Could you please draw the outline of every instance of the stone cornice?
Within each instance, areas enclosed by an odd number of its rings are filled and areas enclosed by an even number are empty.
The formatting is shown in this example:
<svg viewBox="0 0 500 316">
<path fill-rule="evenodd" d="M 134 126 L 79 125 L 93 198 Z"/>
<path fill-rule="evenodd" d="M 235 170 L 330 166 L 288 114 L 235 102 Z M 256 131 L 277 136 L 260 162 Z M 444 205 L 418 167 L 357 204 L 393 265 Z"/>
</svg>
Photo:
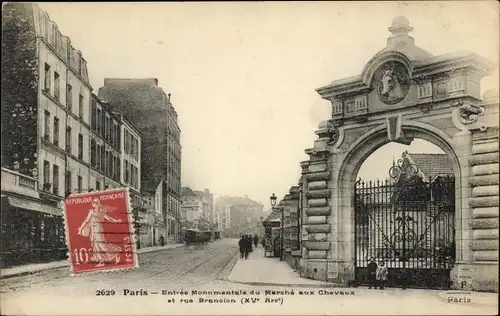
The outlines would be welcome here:
<svg viewBox="0 0 500 316">
<path fill-rule="evenodd" d="M 481 77 L 491 74 L 496 66 L 493 63 L 475 53 L 461 53 L 457 54 L 447 54 L 422 61 L 415 64 L 415 69 L 412 75 L 412 79 L 417 80 L 442 73 L 447 73 L 455 71 L 459 69 L 466 69 L 473 72 L 477 75 Z"/>
<path fill-rule="evenodd" d="M 446 73 L 460 69 L 467 69 L 475 73 L 477 76 L 482 77 L 491 74 L 495 66 L 492 62 L 472 52 L 465 52 L 436 56 L 412 63 L 404 54 L 398 52 L 390 51 L 377 55 L 368 62 L 361 75 L 338 80 L 335 81 L 329 85 L 316 89 L 323 99 L 330 100 L 344 95 L 355 94 L 363 94 L 370 90 L 370 83 L 373 75 L 377 68 L 385 62 L 391 60 L 396 60 L 402 62 L 408 69 L 411 75 L 412 80 L 419 80 L 442 73 Z"/>
</svg>

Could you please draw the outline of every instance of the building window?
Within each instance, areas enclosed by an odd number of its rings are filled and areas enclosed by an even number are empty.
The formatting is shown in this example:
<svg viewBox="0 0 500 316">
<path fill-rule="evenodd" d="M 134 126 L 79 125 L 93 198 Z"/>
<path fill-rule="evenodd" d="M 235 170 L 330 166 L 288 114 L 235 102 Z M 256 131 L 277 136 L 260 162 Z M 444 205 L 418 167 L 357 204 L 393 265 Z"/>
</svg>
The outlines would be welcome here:
<svg viewBox="0 0 500 316">
<path fill-rule="evenodd" d="M 91 101 L 91 126 L 92 130 L 96 131 L 96 124 L 97 106 L 96 101 L 97 100 L 93 99 Z"/>
<path fill-rule="evenodd" d="M 125 130 L 124 137 L 124 149 L 126 154 L 129 154 L 129 146 L 130 148 L 129 141 L 129 134 L 127 130 Z"/>
<path fill-rule="evenodd" d="M 45 64 L 44 81 L 44 92 L 49 93 L 51 84 L 51 70 L 50 72 L 51 67 L 46 63 Z"/>
<path fill-rule="evenodd" d="M 71 136 L 71 127 L 67 126 L 66 129 L 66 144 L 65 149 L 70 155 L 71 153 Z"/>
<path fill-rule="evenodd" d="M 79 159 L 83 159 L 83 136 L 82 134 L 78 134 L 78 157 Z"/>
<path fill-rule="evenodd" d="M 113 119 L 112 123 L 111 136 L 111 141 L 112 145 L 116 148 L 116 133 L 117 125 L 115 121 Z"/>
<path fill-rule="evenodd" d="M 97 157 L 96 153 L 97 145 L 96 147 L 96 142 L 93 138 L 91 141 L 91 165 L 92 167 L 96 167 L 96 157 Z"/>
<path fill-rule="evenodd" d="M 104 164 L 104 170 L 105 174 L 109 174 L 109 151 L 106 150 L 104 156 L 105 157 Z"/>
<path fill-rule="evenodd" d="M 58 146 L 59 144 L 59 119 L 56 117 L 54 117 L 53 128 L 53 141 L 54 145 Z"/>
<path fill-rule="evenodd" d="M 99 135 L 101 135 L 102 128 L 101 123 L 102 122 L 101 119 L 102 113 L 101 109 L 97 109 L 97 129 L 96 129 Z"/>
<path fill-rule="evenodd" d="M 121 163 L 120 158 L 117 158 L 117 167 L 116 165 L 117 171 L 117 180 L 120 182 L 122 182 L 121 175 L 122 177 L 121 170 Z"/>
<path fill-rule="evenodd" d="M 71 177 L 71 172 L 67 170 L 65 173 L 65 183 L 66 191 L 71 192 L 72 188 L 71 185 L 72 175 Z"/>
<path fill-rule="evenodd" d="M 60 99 L 60 77 L 58 73 L 56 72 L 54 72 L 54 95 L 55 99 L 59 101 Z"/>
<path fill-rule="evenodd" d="M 55 25 L 52 25 L 51 34 L 50 42 L 54 48 L 55 46 L 56 48 L 56 34 L 57 30 Z"/>
<path fill-rule="evenodd" d="M 97 181 L 96 179 L 96 190 L 99 191 L 101 190 L 101 185 L 100 181 Z"/>
<path fill-rule="evenodd" d="M 96 169 L 100 170 L 101 166 L 101 147 L 102 146 L 98 145 L 96 147 Z"/>
<path fill-rule="evenodd" d="M 79 193 L 83 192 L 82 191 L 82 178 L 79 174 L 78 176 L 77 181 L 77 188 Z"/>
<path fill-rule="evenodd" d="M 78 73 L 81 77 L 82 73 L 82 57 L 80 53 L 77 55 L 79 55 L 78 58 Z"/>
<path fill-rule="evenodd" d="M 70 44 L 69 39 L 66 43 L 67 49 L 67 53 L 66 58 L 67 62 L 70 62 L 71 60 L 71 56 L 72 48 Z"/>
<path fill-rule="evenodd" d="M 60 194 L 59 193 L 59 168 L 57 165 L 53 165 L 53 193 L 56 195 Z"/>
<path fill-rule="evenodd" d="M 125 182 L 128 183 L 129 181 L 129 164 L 127 160 L 124 161 L 125 173 Z"/>
<path fill-rule="evenodd" d="M 44 160 L 43 169 L 43 182 L 44 180 L 43 187 L 45 191 L 48 184 L 50 184 L 50 164 L 48 161 Z"/>
<path fill-rule="evenodd" d="M 50 111 L 49 113 L 46 109 L 44 112 L 44 130 L 45 128 L 44 135 L 44 140 L 49 141 L 50 136 Z"/>
<path fill-rule="evenodd" d="M 79 98 L 79 117 L 83 119 L 84 113 L 84 98 L 80 93 Z"/>
<path fill-rule="evenodd" d="M 106 137 L 104 137 L 107 142 L 111 141 L 110 140 L 109 134 L 110 124 L 109 125 L 110 120 L 108 116 L 106 116 L 105 119 L 105 127 L 104 136 Z"/>
<path fill-rule="evenodd" d="M 103 171 L 105 170 L 105 147 L 103 146 L 101 146 L 100 151 L 100 170 Z"/>
<path fill-rule="evenodd" d="M 132 156 L 135 157 L 135 140 L 133 136 L 131 135 L 130 139 L 131 149 L 130 151 Z"/>
<path fill-rule="evenodd" d="M 73 99 L 72 94 L 72 86 L 68 84 L 67 83 L 66 92 L 66 104 L 69 110 L 71 111 L 72 107 L 72 103 Z"/>
</svg>

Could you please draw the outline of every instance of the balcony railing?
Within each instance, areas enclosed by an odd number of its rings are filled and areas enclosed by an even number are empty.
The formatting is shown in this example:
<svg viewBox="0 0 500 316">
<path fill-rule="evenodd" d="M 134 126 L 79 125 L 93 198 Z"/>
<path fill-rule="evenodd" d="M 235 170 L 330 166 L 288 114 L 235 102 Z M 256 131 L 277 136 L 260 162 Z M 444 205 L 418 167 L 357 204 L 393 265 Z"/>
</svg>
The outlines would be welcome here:
<svg viewBox="0 0 500 316">
<path fill-rule="evenodd" d="M 2 190 L 9 191 L 16 193 L 22 194 L 33 197 L 38 198 L 38 190 L 37 192 L 38 181 L 37 179 L 20 173 L 19 172 L 2 167 L 1 170 L 1 186 Z"/>
</svg>

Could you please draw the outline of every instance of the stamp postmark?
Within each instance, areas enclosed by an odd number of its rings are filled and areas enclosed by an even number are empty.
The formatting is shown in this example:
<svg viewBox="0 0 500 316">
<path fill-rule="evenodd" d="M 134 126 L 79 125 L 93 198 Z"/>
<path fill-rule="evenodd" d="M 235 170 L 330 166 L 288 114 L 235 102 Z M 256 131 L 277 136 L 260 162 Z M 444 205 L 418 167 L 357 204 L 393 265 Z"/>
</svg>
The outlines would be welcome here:
<svg viewBox="0 0 500 316">
<path fill-rule="evenodd" d="M 67 239 L 68 257 L 72 274 L 123 269 L 132 269 L 138 267 L 138 261 L 135 243 L 135 239 L 129 200 L 129 193 L 127 188 L 77 194 L 72 194 L 66 199 L 64 213 Z"/>
</svg>

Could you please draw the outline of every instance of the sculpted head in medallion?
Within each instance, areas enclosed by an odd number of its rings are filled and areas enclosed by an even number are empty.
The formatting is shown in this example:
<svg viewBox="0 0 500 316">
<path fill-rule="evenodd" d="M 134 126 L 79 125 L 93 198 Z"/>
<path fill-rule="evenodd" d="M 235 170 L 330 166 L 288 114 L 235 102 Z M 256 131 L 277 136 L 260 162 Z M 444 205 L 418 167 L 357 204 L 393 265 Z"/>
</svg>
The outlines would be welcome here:
<svg viewBox="0 0 500 316">
<path fill-rule="evenodd" d="M 406 70 L 402 65 L 396 64 L 387 64 L 383 69 L 379 80 L 377 89 L 381 100 L 385 103 L 390 104 L 394 104 L 402 100 L 406 95 L 409 89 L 409 77 Z"/>
</svg>

